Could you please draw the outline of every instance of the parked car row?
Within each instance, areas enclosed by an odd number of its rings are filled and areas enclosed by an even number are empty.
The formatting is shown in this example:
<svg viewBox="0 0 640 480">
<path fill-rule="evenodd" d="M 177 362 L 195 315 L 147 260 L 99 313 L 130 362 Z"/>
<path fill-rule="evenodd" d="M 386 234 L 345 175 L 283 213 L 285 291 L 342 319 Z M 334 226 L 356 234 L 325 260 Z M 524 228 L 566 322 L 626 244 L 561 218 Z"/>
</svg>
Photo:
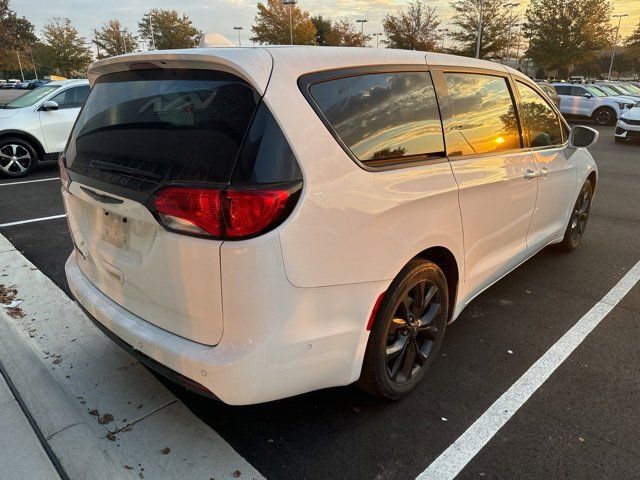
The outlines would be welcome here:
<svg viewBox="0 0 640 480">
<path fill-rule="evenodd" d="M 616 88 L 611 84 L 578 84 L 556 83 L 553 86 L 560 98 L 560 111 L 566 116 L 589 118 L 599 125 L 610 125 L 615 123 L 620 117 L 623 112 L 634 107 L 640 99 L 620 88 Z"/>
<path fill-rule="evenodd" d="M 39 87 L 45 84 L 49 83 L 49 80 L 39 79 L 30 80 L 26 81 L 21 81 L 14 79 L 9 80 L 0 82 L 0 89 L 27 89 L 31 90 Z"/>
</svg>

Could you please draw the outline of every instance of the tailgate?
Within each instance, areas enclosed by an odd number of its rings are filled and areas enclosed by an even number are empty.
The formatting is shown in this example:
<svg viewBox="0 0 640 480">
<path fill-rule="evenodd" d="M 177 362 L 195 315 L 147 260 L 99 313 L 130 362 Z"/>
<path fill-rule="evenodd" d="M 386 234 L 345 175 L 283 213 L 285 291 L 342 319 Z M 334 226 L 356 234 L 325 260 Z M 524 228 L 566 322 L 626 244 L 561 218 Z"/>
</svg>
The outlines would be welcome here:
<svg viewBox="0 0 640 480">
<path fill-rule="evenodd" d="M 69 193 L 63 190 L 63 195 L 73 239 L 79 252 L 78 260 L 81 270 L 95 286 L 111 299 L 134 314 L 155 325 L 178 335 L 204 344 L 215 345 L 220 341 L 223 329 L 221 298 L 219 241 L 185 236 L 165 231 L 146 208 L 137 202 L 84 186 L 78 182 L 71 182 Z M 105 204 L 93 198 L 87 191 L 106 195 L 123 201 L 119 204 Z"/>
</svg>

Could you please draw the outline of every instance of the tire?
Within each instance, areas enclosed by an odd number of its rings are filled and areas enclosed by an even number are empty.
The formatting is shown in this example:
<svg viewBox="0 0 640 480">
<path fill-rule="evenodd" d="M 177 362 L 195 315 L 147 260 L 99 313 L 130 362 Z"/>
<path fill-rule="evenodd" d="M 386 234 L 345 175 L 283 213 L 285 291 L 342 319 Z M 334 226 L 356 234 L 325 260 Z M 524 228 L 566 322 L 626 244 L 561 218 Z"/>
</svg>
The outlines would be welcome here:
<svg viewBox="0 0 640 480">
<path fill-rule="evenodd" d="M 443 272 L 435 263 L 422 259 L 412 259 L 396 277 L 387 291 L 378 312 L 369 338 L 358 386 L 371 394 L 387 400 L 398 400 L 410 393 L 425 375 L 440 350 L 449 316 L 449 297 L 446 277 Z M 415 303 L 417 298 L 424 298 L 422 304 Z"/>
<path fill-rule="evenodd" d="M 30 143 L 20 138 L 7 137 L 0 139 L 0 175 L 7 177 L 17 178 L 27 176 L 35 167 L 38 160 L 36 151 Z"/>
<path fill-rule="evenodd" d="M 606 126 L 607 125 L 612 125 L 617 119 L 616 111 L 609 107 L 602 107 L 597 109 L 593 112 L 592 117 L 593 121 L 598 125 Z"/>
<path fill-rule="evenodd" d="M 584 184 L 579 194 L 568 222 L 562 242 L 558 244 L 558 249 L 568 252 L 575 250 L 580 244 L 586 228 L 590 211 L 593 194 L 593 187 L 589 179 Z"/>
</svg>

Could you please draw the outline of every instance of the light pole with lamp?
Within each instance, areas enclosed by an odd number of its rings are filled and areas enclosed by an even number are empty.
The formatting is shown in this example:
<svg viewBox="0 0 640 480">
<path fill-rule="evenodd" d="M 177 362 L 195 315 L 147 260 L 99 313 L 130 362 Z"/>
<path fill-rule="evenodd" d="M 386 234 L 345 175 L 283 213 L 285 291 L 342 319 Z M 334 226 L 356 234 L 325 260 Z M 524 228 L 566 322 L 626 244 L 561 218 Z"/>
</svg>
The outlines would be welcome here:
<svg viewBox="0 0 640 480">
<path fill-rule="evenodd" d="M 379 48 L 379 37 L 383 35 L 383 33 L 373 33 L 375 34 L 371 34 L 376 37 L 376 48 Z"/>
<path fill-rule="evenodd" d="M 241 47 L 241 40 L 240 31 L 243 30 L 243 27 L 239 26 L 234 26 L 233 29 L 237 31 L 238 39 L 238 46 Z"/>
<path fill-rule="evenodd" d="M 28 47 L 31 60 L 34 71 L 35 78 L 37 81 L 38 77 L 36 67 L 33 56 L 31 46 L 29 45 Z"/>
<path fill-rule="evenodd" d="M 293 45 L 293 35 L 292 16 L 292 12 L 293 6 L 297 4 L 297 0 L 283 0 L 283 5 L 288 5 L 289 7 L 290 30 L 290 45 Z"/>
<path fill-rule="evenodd" d="M 149 11 L 148 22 L 152 40 L 152 46 L 153 50 L 156 50 L 155 38 L 153 29 L 152 18 L 152 11 Z"/>
<path fill-rule="evenodd" d="M 476 50 L 475 58 L 480 58 L 481 42 L 482 33 L 483 25 L 483 6 L 484 2 L 483 0 L 479 0 L 479 10 L 478 27 L 477 31 Z"/>
<path fill-rule="evenodd" d="M 364 23 L 366 23 L 369 21 L 366 19 L 357 19 L 356 22 L 361 24 L 361 35 L 363 35 Z"/>
<path fill-rule="evenodd" d="M 611 74 L 614 60 L 615 56 L 617 43 L 619 38 L 619 33 L 621 21 L 622 18 L 628 16 L 628 14 L 619 14 L 617 15 L 613 15 L 612 18 L 617 18 L 619 19 L 617 28 L 616 33 L 615 41 L 614 42 L 612 55 L 607 78 L 609 82 L 611 79 Z"/>
<path fill-rule="evenodd" d="M 439 32 L 442 39 L 442 49 L 443 53 L 445 49 L 445 41 L 446 35 L 449 31 L 449 29 L 445 28 L 444 28 L 436 30 Z"/>
<path fill-rule="evenodd" d="M 509 56 L 511 39 L 511 31 L 513 19 L 512 9 L 520 5 L 519 3 L 506 3 L 502 5 L 509 10 L 509 23 L 507 35 L 507 44 L 505 60 L 504 64 L 508 64 L 509 60 Z"/>
<path fill-rule="evenodd" d="M 126 30 L 121 30 L 120 32 L 122 40 L 123 53 L 126 54 L 127 54 L 126 40 L 125 33 L 126 35 Z"/>
</svg>

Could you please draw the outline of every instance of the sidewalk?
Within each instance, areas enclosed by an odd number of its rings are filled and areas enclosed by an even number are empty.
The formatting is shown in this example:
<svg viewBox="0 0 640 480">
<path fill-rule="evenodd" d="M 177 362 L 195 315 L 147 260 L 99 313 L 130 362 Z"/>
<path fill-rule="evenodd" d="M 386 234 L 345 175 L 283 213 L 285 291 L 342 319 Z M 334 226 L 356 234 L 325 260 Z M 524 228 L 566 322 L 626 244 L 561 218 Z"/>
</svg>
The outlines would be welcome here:
<svg viewBox="0 0 640 480">
<path fill-rule="evenodd" d="M 23 411 L 11 391 L 4 378 L 0 374 L 0 465 L 1 477 L 6 480 L 59 480 L 60 478 Z"/>
</svg>

